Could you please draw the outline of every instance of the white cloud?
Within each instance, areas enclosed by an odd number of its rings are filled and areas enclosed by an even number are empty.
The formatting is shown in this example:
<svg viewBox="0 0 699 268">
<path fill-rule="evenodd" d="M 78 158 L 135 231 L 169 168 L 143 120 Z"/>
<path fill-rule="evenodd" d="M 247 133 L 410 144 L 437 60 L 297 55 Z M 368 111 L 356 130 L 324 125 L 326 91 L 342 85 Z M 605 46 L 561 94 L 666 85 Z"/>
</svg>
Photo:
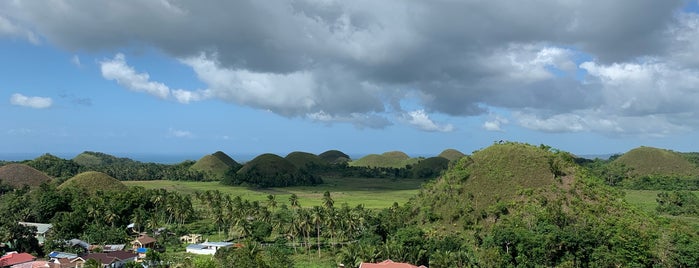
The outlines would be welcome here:
<svg viewBox="0 0 699 268">
<path fill-rule="evenodd" d="M 170 88 L 163 83 L 150 81 L 150 77 L 148 73 L 138 73 L 131 67 L 127 65 L 124 55 L 120 53 L 110 60 L 104 60 L 100 62 L 102 75 L 105 79 L 112 80 L 116 80 L 117 83 L 131 90 L 138 92 L 143 92 L 165 99 L 170 95 Z"/>
<path fill-rule="evenodd" d="M 375 114 L 356 113 L 352 113 L 348 115 L 332 115 L 322 110 L 318 112 L 310 113 L 306 114 L 306 118 L 307 118 L 313 121 L 325 123 L 329 124 L 336 123 L 349 123 L 353 124 L 356 128 L 371 128 L 376 129 L 383 128 L 387 126 L 393 124 L 383 116 Z"/>
<path fill-rule="evenodd" d="M 33 108 L 38 109 L 42 109 L 51 107 L 53 100 L 47 97 L 26 96 L 16 93 L 11 96 L 10 101 L 11 104 L 21 106 Z"/>
<path fill-rule="evenodd" d="M 193 138 L 194 136 L 190 131 L 173 129 L 174 128 L 170 128 L 168 131 L 168 135 L 172 137 L 183 138 Z"/>
<path fill-rule="evenodd" d="M 7 131 L 7 134 L 12 135 L 25 135 L 33 133 L 34 131 L 30 129 L 26 128 L 20 128 L 16 129 L 11 129 Z"/>
<path fill-rule="evenodd" d="M 220 67 L 216 62 L 201 54 L 200 56 L 186 59 L 182 61 L 193 68 L 199 79 L 208 85 L 209 89 L 205 91 L 196 93 L 192 92 L 182 92 L 178 93 L 183 100 L 200 99 L 206 96 L 212 96 L 227 101 L 270 110 L 281 114 L 292 115 L 309 111 L 316 103 L 315 90 L 318 86 L 312 72 L 302 71 L 285 74 L 255 72 L 243 69 L 232 69 Z"/>
<path fill-rule="evenodd" d="M 483 128 L 489 131 L 496 131 L 501 132 L 503 131 L 502 126 L 509 123 L 509 119 L 499 116 L 495 116 L 495 117 L 485 122 L 484 121 Z"/>
<path fill-rule="evenodd" d="M 409 124 L 419 129 L 426 131 L 446 132 L 450 132 L 454 130 L 453 125 L 449 124 L 439 124 L 434 122 L 423 109 L 409 112 L 403 114 L 403 119 Z"/>
</svg>

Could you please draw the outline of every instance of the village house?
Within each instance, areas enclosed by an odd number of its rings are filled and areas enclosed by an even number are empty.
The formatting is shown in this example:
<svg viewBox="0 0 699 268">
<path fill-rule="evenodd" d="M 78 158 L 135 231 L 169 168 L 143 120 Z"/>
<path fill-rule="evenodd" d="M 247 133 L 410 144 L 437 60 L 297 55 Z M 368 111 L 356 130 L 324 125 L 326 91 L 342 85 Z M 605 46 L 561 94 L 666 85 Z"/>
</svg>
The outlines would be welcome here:
<svg viewBox="0 0 699 268">
<path fill-rule="evenodd" d="M 198 234 L 189 234 L 180 237 L 180 241 L 183 243 L 192 244 L 194 244 L 202 242 L 202 235 Z"/>
<path fill-rule="evenodd" d="M 52 225 L 52 224 L 39 223 L 27 222 L 19 222 L 20 225 L 27 226 L 36 227 L 35 237 L 37 238 L 39 244 L 43 246 L 44 240 L 45 242 L 46 235 L 53 226 Z"/>
<path fill-rule="evenodd" d="M 35 261 L 37 258 L 30 254 L 26 253 L 21 253 L 15 252 L 14 251 L 6 254 L 1 257 L 0 258 L 0 267 L 13 267 L 13 266 L 25 263 L 29 263 Z"/>
<path fill-rule="evenodd" d="M 226 242 L 207 242 L 209 241 L 199 244 L 191 244 L 186 247 L 186 252 L 191 253 L 205 255 L 213 255 L 221 248 L 234 246 L 234 243 Z"/>
</svg>

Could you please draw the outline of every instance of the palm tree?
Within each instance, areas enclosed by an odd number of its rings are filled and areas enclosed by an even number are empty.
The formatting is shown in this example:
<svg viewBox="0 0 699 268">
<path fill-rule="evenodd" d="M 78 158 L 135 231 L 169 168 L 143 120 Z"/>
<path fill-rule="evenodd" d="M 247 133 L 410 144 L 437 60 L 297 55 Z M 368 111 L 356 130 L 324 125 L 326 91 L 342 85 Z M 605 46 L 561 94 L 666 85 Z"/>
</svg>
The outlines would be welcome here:
<svg viewBox="0 0 699 268">
<path fill-rule="evenodd" d="M 271 194 L 267 196 L 267 207 L 272 209 L 273 210 L 277 207 L 277 203 L 274 195 Z"/>
<path fill-rule="evenodd" d="M 321 225 L 324 221 L 322 208 L 318 206 L 314 206 L 312 213 L 311 220 L 316 229 L 316 235 L 318 256 L 319 258 L 321 257 L 320 246 L 320 229 Z"/>
<path fill-rule="evenodd" d="M 323 204 L 326 209 L 328 209 L 328 210 L 333 208 L 334 202 L 330 195 L 330 193 L 329 191 L 325 191 L 323 197 Z"/>
<path fill-rule="evenodd" d="M 292 194 L 289 198 L 290 204 L 291 207 L 296 209 L 300 208 L 300 205 L 298 200 L 298 196 L 296 194 Z"/>
</svg>

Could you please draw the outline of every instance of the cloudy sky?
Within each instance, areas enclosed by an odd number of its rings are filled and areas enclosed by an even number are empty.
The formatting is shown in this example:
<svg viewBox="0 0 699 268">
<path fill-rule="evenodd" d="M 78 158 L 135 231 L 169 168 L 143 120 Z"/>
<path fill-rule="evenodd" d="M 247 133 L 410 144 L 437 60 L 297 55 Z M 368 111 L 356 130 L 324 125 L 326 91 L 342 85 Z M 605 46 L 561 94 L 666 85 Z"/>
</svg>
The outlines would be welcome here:
<svg viewBox="0 0 699 268">
<path fill-rule="evenodd" d="M 416 155 L 436 154 L 449 147 L 469 153 L 500 139 L 546 145 L 579 154 L 619 153 L 643 145 L 682 151 L 699 151 L 699 3 L 695 0 L 533 0 L 511 1 L 447 0 L 349 1 L 315 0 L 262 1 L 129 0 L 109 1 L 77 0 L 7 0 L 0 3 L 0 153 L 63 153 L 89 150 L 116 153 L 210 153 L 220 149 L 229 154 L 304 151 L 319 153 L 332 148 L 355 154 L 400 150 Z"/>
</svg>

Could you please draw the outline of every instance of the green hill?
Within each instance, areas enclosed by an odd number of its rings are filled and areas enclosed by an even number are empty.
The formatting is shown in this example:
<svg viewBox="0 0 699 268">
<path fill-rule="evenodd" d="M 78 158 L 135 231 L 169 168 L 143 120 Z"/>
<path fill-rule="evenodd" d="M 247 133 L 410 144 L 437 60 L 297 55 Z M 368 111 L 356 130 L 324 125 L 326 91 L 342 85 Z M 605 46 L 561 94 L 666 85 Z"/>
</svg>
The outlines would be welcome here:
<svg viewBox="0 0 699 268">
<path fill-rule="evenodd" d="M 121 158 L 110 155 L 105 153 L 97 152 L 86 151 L 72 158 L 73 162 L 74 162 L 82 166 L 89 167 L 95 167 L 108 165 L 123 164 L 128 164 L 134 163 L 138 162 L 128 158 Z"/>
<path fill-rule="evenodd" d="M 699 176 L 699 168 L 691 162 L 682 154 L 669 150 L 643 146 L 633 149 L 614 160 L 613 163 L 622 164 L 631 169 L 630 172 L 632 177 L 651 176 L 668 176 L 691 177 L 695 177 Z"/>
<path fill-rule="evenodd" d="M 375 154 L 371 154 L 363 157 L 357 160 L 350 162 L 350 166 L 369 167 L 385 167 L 400 168 L 417 163 L 420 160 L 416 158 L 411 158 L 406 154 L 402 152 L 398 151 L 389 151 L 391 152 L 386 152 L 380 155 Z"/>
<path fill-rule="evenodd" d="M 262 154 L 247 163 L 234 174 L 225 178 L 221 183 L 229 185 L 247 185 L 257 187 L 282 187 L 298 185 L 315 185 L 323 182 L 320 178 L 297 168 L 293 163 L 286 159 L 274 154 Z"/>
<path fill-rule="evenodd" d="M 27 162 L 26 164 L 38 170 L 43 172 L 52 177 L 57 178 L 66 179 L 74 176 L 79 173 L 80 165 L 71 160 L 66 160 L 50 154 L 44 154 L 32 160 Z"/>
<path fill-rule="evenodd" d="M 37 187 L 43 183 L 51 181 L 51 177 L 36 169 L 24 164 L 16 164 L 8 164 L 0 167 L 0 182 L 11 186 L 15 188 L 20 188 L 26 185 L 32 188 Z"/>
<path fill-rule="evenodd" d="M 534 189 L 562 183 L 562 181 L 570 180 L 570 176 L 564 176 L 573 171 L 573 162 L 565 159 L 571 155 L 563 153 L 555 154 L 545 148 L 519 143 L 506 143 L 504 144 L 497 144 L 476 152 L 471 157 L 463 157 L 438 180 L 423 189 L 416 200 L 422 207 L 430 208 L 441 217 L 449 218 L 455 215 L 463 215 L 465 207 L 461 203 L 469 203 L 471 213 L 480 213 L 498 202 L 510 202 L 521 189 Z M 445 191 L 450 195 L 444 195 Z"/>
<path fill-rule="evenodd" d="M 204 173 L 207 179 L 219 180 L 223 179 L 226 173 L 231 169 L 235 169 L 240 168 L 241 165 L 226 154 L 220 151 L 218 151 L 213 154 L 207 155 L 203 157 L 190 167 L 190 170 L 197 171 Z"/>
<path fill-rule="evenodd" d="M 303 152 L 296 151 L 288 154 L 285 158 L 295 166 L 298 168 L 305 168 L 309 166 L 316 166 L 327 165 L 327 162 L 316 155 L 311 153 Z"/>
<path fill-rule="evenodd" d="M 441 172 L 447 169 L 449 165 L 450 161 L 443 157 L 431 157 L 420 161 L 412 166 L 411 170 L 413 178 L 434 178 L 440 176 Z"/>
<path fill-rule="evenodd" d="M 346 154 L 340 151 L 336 150 L 329 150 L 325 152 L 324 152 L 317 156 L 325 161 L 332 164 L 342 163 L 346 163 L 351 161 L 351 158 Z"/>
<path fill-rule="evenodd" d="M 126 186 L 118 180 L 106 174 L 100 172 L 92 171 L 88 171 L 79 174 L 69 179 L 57 187 L 60 189 L 75 188 L 79 188 L 91 193 L 94 193 L 99 190 L 104 191 L 123 191 L 127 190 L 127 186 Z"/>
<path fill-rule="evenodd" d="M 459 151 L 455 149 L 447 149 L 443 151 L 437 156 L 450 160 L 448 161 L 454 161 L 458 160 L 466 155 Z"/>
</svg>

